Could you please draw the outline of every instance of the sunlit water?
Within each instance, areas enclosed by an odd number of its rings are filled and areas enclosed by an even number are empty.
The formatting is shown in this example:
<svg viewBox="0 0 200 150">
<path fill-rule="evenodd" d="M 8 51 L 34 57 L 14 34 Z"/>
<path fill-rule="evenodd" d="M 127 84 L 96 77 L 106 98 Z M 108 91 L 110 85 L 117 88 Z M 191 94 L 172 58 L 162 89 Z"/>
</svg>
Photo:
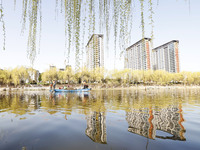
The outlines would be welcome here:
<svg viewBox="0 0 200 150">
<path fill-rule="evenodd" d="M 3 93 L 0 94 L 0 150 L 58 150 L 79 149 L 83 150 L 94 149 L 120 149 L 141 150 L 145 149 L 152 150 L 200 150 L 200 91 L 196 90 L 164 91 L 149 90 L 145 91 L 127 90 L 110 90 L 108 91 L 92 91 L 88 93 L 59 93 L 53 95 L 47 92 L 41 92 Z"/>
</svg>

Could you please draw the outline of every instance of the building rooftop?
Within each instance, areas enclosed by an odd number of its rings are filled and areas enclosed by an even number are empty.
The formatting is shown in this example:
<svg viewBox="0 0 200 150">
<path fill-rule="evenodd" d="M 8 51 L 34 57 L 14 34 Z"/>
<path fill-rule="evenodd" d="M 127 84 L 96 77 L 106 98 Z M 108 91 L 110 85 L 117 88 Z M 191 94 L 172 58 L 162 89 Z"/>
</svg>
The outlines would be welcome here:
<svg viewBox="0 0 200 150">
<path fill-rule="evenodd" d="M 179 44 L 179 41 L 177 40 L 173 40 L 171 41 L 170 41 L 155 48 L 152 49 L 154 50 L 159 49 L 159 48 L 169 44 L 174 42 L 178 42 Z"/>
<path fill-rule="evenodd" d="M 56 66 L 50 65 L 50 69 L 55 68 L 56 68 Z"/>
<path fill-rule="evenodd" d="M 86 46 L 87 47 L 91 40 L 92 40 L 93 36 L 98 35 L 99 37 L 103 37 L 103 34 L 93 34 L 89 40 Z"/>
<path fill-rule="evenodd" d="M 142 39 L 138 41 L 132 45 L 125 49 L 127 50 L 141 42 L 143 40 L 149 40 L 150 42 L 151 38 L 145 38 L 143 39 Z"/>
</svg>

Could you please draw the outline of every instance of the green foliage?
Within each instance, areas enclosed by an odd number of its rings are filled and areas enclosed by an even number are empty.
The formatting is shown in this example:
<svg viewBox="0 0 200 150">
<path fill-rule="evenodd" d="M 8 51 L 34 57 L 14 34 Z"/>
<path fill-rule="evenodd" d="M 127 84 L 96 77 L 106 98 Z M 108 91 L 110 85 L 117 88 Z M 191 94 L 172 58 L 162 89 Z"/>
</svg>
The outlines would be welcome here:
<svg viewBox="0 0 200 150">
<path fill-rule="evenodd" d="M 5 82 L 8 86 L 12 81 L 12 70 L 8 69 L 9 70 L 5 70 L 6 76 L 6 77 L 4 84 Z"/>
<path fill-rule="evenodd" d="M 32 83 L 34 79 L 36 83 L 37 82 L 36 78 L 38 77 L 37 71 L 36 70 L 32 68 L 28 68 L 21 66 L 22 67 L 17 67 L 13 69 L 1 70 L 0 71 L 0 84 L 5 84 L 9 85 L 14 84 L 16 86 L 22 84 L 24 84 L 28 82 L 31 83 Z M 35 79 L 32 78 L 35 77 Z"/>
<path fill-rule="evenodd" d="M 93 70 L 89 70 L 84 67 L 77 72 L 75 72 L 71 67 L 67 67 L 64 71 L 59 71 L 55 68 L 50 68 L 52 69 L 47 70 L 40 75 L 39 81 L 41 81 L 44 83 L 49 83 L 53 80 L 59 80 L 61 84 L 64 83 L 81 83 L 85 81 L 89 83 L 106 83 L 106 85 L 112 87 L 112 85 L 129 85 L 133 84 L 138 85 L 136 84 L 151 85 L 171 85 L 175 84 L 186 85 L 200 85 L 200 72 L 187 72 L 175 73 L 171 73 L 161 70 L 155 70 L 157 71 L 149 70 L 146 71 L 142 70 L 133 70 L 129 69 L 108 71 L 103 68 L 97 68 Z M 0 70 L 0 84 L 8 84 L 14 83 L 12 84 L 18 85 L 27 81 L 32 82 L 31 76 L 37 76 L 37 71 L 32 68 L 27 68 L 23 67 L 17 67 L 13 69 L 4 70 Z"/>
<path fill-rule="evenodd" d="M 38 81 L 41 82 L 42 80 L 42 74 L 39 74 L 39 76 Z"/>
<path fill-rule="evenodd" d="M 42 78 L 42 82 L 44 82 L 44 83 L 48 81 L 49 83 L 53 80 L 58 80 L 58 72 L 56 68 L 52 68 L 48 70 L 47 69 L 44 73 L 43 71 Z"/>
<path fill-rule="evenodd" d="M 12 78 L 12 82 L 13 82 L 15 86 L 21 84 L 21 83 L 25 83 L 29 78 L 28 70 L 24 67 L 23 66 L 21 67 L 17 67 L 12 70 L 11 74 Z"/>
<path fill-rule="evenodd" d="M 102 83 L 102 82 L 104 78 L 104 68 L 98 68 L 100 67 L 97 68 L 92 70 L 90 74 L 91 74 L 90 77 L 91 77 L 91 81 L 94 82 Z"/>
<path fill-rule="evenodd" d="M 6 75 L 6 71 L 2 70 L 0 70 L 0 84 L 5 84 L 6 82 L 6 77 L 7 79 Z"/>
<path fill-rule="evenodd" d="M 81 72 L 77 73 L 80 75 L 78 76 L 77 74 L 77 77 L 79 77 L 79 81 L 83 82 L 84 81 L 89 82 L 90 81 L 91 73 L 85 66 L 84 68 L 82 68 Z"/>
<path fill-rule="evenodd" d="M 74 72 L 71 67 L 67 67 L 65 71 L 63 73 L 63 78 L 66 82 L 66 79 L 68 84 L 70 83 L 70 81 L 74 80 L 75 76 L 74 78 Z"/>
<path fill-rule="evenodd" d="M 58 71 L 58 79 L 62 85 L 63 82 L 64 84 L 64 79 L 63 81 L 64 77 L 64 72 L 62 71 Z"/>
</svg>

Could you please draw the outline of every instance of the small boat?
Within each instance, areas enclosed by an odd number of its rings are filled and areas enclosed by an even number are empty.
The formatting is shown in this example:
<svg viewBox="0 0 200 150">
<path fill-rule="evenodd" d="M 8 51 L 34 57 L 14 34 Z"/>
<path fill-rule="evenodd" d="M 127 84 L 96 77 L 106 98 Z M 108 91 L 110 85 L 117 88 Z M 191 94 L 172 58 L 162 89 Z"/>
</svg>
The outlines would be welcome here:
<svg viewBox="0 0 200 150">
<path fill-rule="evenodd" d="M 87 92 L 91 90 L 91 88 L 87 88 L 89 89 L 71 89 L 73 90 L 69 89 L 71 90 L 63 89 L 55 89 L 54 92 Z M 53 92 L 51 89 L 50 92 Z"/>
</svg>

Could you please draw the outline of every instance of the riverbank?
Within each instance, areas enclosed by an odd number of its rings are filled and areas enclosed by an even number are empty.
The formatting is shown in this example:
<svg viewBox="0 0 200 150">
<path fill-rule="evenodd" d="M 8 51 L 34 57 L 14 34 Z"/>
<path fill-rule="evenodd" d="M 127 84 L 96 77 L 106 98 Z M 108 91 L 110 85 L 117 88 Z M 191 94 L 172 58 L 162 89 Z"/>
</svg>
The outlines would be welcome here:
<svg viewBox="0 0 200 150">
<path fill-rule="evenodd" d="M 5 87 L 7 88 L 3 87 L 1 89 L 0 87 L 0 92 L 7 91 L 45 91 L 49 90 L 49 87 L 21 87 L 17 88 Z"/>
<path fill-rule="evenodd" d="M 93 88 L 93 90 L 123 90 L 121 89 L 128 90 L 132 90 L 130 89 L 137 90 L 165 90 L 169 89 L 169 90 L 184 89 L 200 89 L 200 86 L 131 86 L 129 87 L 121 87 L 105 88 Z"/>
<path fill-rule="evenodd" d="M 170 90 L 187 89 L 200 89 L 200 86 L 181 86 L 183 85 L 175 86 L 147 86 L 141 85 L 139 86 L 133 86 L 125 87 L 121 86 L 117 87 L 108 87 L 108 88 L 100 86 L 91 86 L 89 87 L 93 89 L 91 90 L 149 90 L 147 91 L 152 90 Z M 19 87 L 15 88 L 7 87 L 0 87 L 0 92 L 3 92 L 8 91 L 6 92 L 13 91 L 49 91 L 49 86 L 44 86 L 40 87 Z M 74 86 L 71 88 L 79 89 L 82 87 L 80 86 Z M 59 87 L 58 85 L 57 89 Z"/>
</svg>

